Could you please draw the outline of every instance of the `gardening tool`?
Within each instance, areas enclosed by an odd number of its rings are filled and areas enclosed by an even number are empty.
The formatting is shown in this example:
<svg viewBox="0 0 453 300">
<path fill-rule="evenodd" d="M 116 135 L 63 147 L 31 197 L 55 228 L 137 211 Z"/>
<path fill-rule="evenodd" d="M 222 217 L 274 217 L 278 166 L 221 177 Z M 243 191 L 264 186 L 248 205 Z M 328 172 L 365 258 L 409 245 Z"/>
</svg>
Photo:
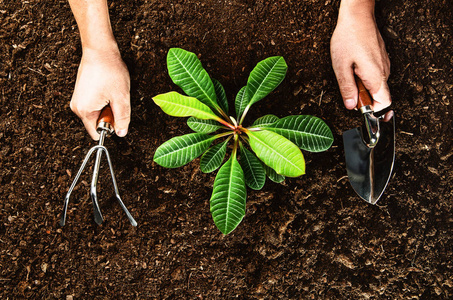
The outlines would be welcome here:
<svg viewBox="0 0 453 300">
<path fill-rule="evenodd" d="M 105 137 L 114 133 L 113 123 L 114 124 L 113 114 L 110 106 L 106 106 L 101 112 L 97 122 L 97 131 L 100 135 L 99 144 L 91 148 L 86 155 L 84 160 L 76 176 L 65 197 L 62 216 L 59 224 L 64 227 L 66 220 L 67 208 L 70 196 L 79 178 L 92 154 L 96 151 L 96 157 L 93 172 L 90 191 L 94 209 L 94 218 L 96 223 L 100 224 L 104 221 L 99 207 L 96 188 L 102 154 L 104 152 L 106 156 L 112 179 L 115 196 L 123 210 L 124 210 L 132 226 L 137 226 L 136 222 L 122 201 L 118 189 L 110 157 L 107 148 L 103 145 Z"/>
<path fill-rule="evenodd" d="M 362 113 L 364 120 L 364 124 L 360 127 L 343 132 L 343 138 L 347 172 L 350 183 L 357 194 L 366 201 L 375 205 L 383 193 L 388 183 L 392 173 L 395 155 L 395 120 L 393 111 L 389 110 L 379 116 L 371 109 L 372 98 L 360 79 L 356 76 L 356 81 L 359 92 L 359 98 L 357 107 Z"/>
</svg>

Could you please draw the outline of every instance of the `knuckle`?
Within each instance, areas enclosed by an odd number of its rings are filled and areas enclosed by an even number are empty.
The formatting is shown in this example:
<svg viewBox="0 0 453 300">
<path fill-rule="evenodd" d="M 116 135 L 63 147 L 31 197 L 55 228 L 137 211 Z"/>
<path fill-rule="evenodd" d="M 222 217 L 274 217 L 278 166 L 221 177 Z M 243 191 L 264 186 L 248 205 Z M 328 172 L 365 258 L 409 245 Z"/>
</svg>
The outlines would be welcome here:
<svg viewBox="0 0 453 300">
<path fill-rule="evenodd" d="M 128 114 L 123 114 L 121 115 L 116 117 L 115 119 L 115 123 L 123 124 L 125 125 L 129 124 L 130 120 L 130 115 Z"/>
<path fill-rule="evenodd" d="M 356 88 L 349 84 L 344 84 L 346 85 L 340 86 L 340 89 L 341 93 L 344 97 L 348 97 L 354 94 L 356 90 Z"/>
<path fill-rule="evenodd" d="M 116 96 L 115 98 L 119 101 L 123 101 L 121 102 L 128 101 L 130 95 L 129 91 L 126 91 L 123 89 L 116 92 Z"/>
<path fill-rule="evenodd" d="M 75 113 L 76 111 L 76 106 L 73 101 L 70 101 L 70 105 L 69 105 L 71 110 Z"/>
<path fill-rule="evenodd" d="M 86 110 L 83 105 L 82 106 L 79 102 L 73 101 L 71 101 L 70 104 L 70 108 L 77 116 L 82 117 L 86 115 Z"/>
</svg>

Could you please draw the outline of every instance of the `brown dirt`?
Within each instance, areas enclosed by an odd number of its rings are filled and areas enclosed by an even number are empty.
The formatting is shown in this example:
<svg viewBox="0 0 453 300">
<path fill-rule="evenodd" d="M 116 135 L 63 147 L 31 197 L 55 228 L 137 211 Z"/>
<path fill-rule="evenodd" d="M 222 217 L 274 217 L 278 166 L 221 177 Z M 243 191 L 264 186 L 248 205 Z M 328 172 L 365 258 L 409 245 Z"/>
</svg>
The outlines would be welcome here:
<svg viewBox="0 0 453 300">
<path fill-rule="evenodd" d="M 355 195 L 346 178 L 341 133 L 358 125 L 358 114 L 344 110 L 330 63 L 329 40 L 335 25 L 339 1 L 197 1 L 167 0 L 109 1 L 113 27 L 132 78 L 132 121 L 129 135 L 123 139 L 112 137 L 106 144 L 112 156 L 122 198 L 140 225 L 132 228 L 112 196 L 108 173 L 102 173 L 99 196 L 106 223 L 101 226 L 94 224 L 88 191 L 89 171 L 85 174 L 70 203 L 67 224 L 63 229 L 58 224 L 64 196 L 87 150 L 93 145 L 79 119 L 68 109 L 81 52 L 77 28 L 66 0 L 20 1 L 0 0 L 0 267 L 0 297 L 6 299 L 110 299 L 114 298 L 169 299 L 277 299 L 445 299 L 453 297 L 452 200 L 452 134 L 451 101 L 453 94 L 452 47 L 453 3 L 447 0 L 426 2 L 381 0 L 377 2 L 377 20 L 383 34 L 392 63 L 392 74 L 389 80 L 397 116 L 397 147 L 395 171 L 385 194 L 376 207 L 369 205 Z M 282 185 L 269 183 L 260 191 L 248 191 L 247 215 L 232 235 L 224 236 L 215 228 L 209 213 L 209 201 L 214 175 L 201 173 L 196 161 L 179 169 L 164 169 L 151 161 L 156 147 L 173 136 L 190 132 L 184 120 L 167 116 L 151 102 L 151 96 L 175 89 L 166 72 L 165 57 L 169 47 L 181 47 L 197 53 L 209 73 L 224 84 L 230 98 L 244 85 L 251 68 L 259 61 L 271 55 L 283 55 L 289 64 L 288 76 L 276 92 L 256 106 L 251 118 L 272 112 L 280 117 L 292 114 L 311 114 L 322 118 L 333 128 L 335 144 L 328 152 L 317 154 L 306 153 L 307 175 L 296 179 L 287 179 Z"/>
</svg>

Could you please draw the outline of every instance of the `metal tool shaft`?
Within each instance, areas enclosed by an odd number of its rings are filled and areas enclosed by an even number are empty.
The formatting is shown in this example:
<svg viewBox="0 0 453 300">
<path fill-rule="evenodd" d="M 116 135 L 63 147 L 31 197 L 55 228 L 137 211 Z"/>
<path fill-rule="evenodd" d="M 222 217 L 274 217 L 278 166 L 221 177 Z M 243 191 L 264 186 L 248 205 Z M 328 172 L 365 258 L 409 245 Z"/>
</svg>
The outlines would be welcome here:
<svg viewBox="0 0 453 300">
<path fill-rule="evenodd" d="M 97 150 L 96 155 L 91 184 L 90 193 L 92 199 L 94 211 L 94 217 L 95 221 L 97 224 L 101 224 L 103 222 L 103 218 L 101 213 L 97 199 L 97 185 L 99 174 L 100 164 L 103 150 L 101 148 Z M 103 146 L 106 133 L 106 131 L 105 130 L 101 130 L 100 134 L 99 143 L 98 145 Z"/>
</svg>

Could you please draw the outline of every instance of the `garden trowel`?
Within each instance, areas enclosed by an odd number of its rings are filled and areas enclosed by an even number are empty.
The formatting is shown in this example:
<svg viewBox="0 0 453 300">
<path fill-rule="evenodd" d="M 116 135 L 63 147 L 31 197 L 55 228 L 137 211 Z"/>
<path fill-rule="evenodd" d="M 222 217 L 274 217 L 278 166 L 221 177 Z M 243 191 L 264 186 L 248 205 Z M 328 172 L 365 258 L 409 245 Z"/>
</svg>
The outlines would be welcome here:
<svg viewBox="0 0 453 300">
<path fill-rule="evenodd" d="M 371 108 L 372 98 L 360 79 L 356 77 L 356 80 L 359 92 L 359 98 L 357 107 L 362 113 L 364 120 L 364 124 L 360 127 L 343 132 L 343 138 L 348 178 L 353 188 L 360 197 L 369 203 L 374 204 L 379 200 L 385 189 L 391 176 L 394 162 L 395 152 L 395 120 L 393 111 L 387 111 L 385 115 L 377 116 Z"/>
</svg>

